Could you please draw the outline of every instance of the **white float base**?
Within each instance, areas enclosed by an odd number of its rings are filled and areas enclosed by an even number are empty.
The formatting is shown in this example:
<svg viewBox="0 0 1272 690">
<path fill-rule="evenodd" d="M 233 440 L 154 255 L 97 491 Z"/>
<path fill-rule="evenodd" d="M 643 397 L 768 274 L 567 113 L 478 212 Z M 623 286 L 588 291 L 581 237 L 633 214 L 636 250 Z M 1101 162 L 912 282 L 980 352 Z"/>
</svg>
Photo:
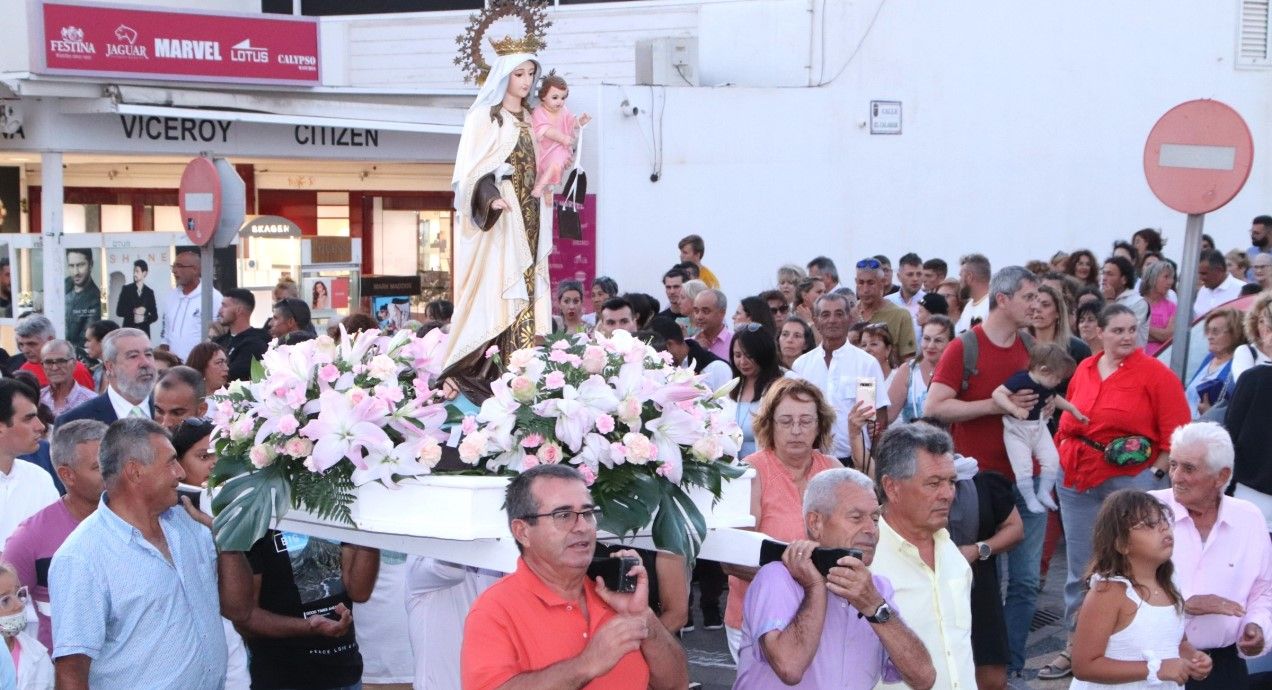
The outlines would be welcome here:
<svg viewBox="0 0 1272 690">
<path fill-rule="evenodd" d="M 351 510 L 356 528 L 294 509 L 275 521 L 275 528 L 323 538 L 399 552 L 433 557 L 451 562 L 503 572 L 514 571 L 518 552 L 508 528 L 503 502 L 508 477 L 486 476 L 435 475 L 404 480 L 396 489 L 377 483 L 361 486 Z M 749 468 L 741 478 L 724 482 L 721 498 L 713 507 L 710 492 L 696 487 L 689 494 L 706 519 L 709 531 L 699 557 L 742 565 L 757 564 L 760 535 L 735 529 L 755 526 L 750 510 L 750 491 L 754 470 Z M 648 530 L 623 539 L 602 531 L 597 539 L 654 548 Z"/>
</svg>

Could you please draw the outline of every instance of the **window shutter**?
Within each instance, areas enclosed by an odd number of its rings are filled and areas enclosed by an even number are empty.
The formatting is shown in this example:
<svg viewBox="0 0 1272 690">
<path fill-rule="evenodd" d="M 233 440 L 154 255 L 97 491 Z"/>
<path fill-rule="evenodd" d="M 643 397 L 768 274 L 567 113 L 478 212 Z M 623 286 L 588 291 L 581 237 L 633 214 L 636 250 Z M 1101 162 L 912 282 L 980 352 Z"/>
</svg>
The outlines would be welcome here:
<svg viewBox="0 0 1272 690">
<path fill-rule="evenodd" d="M 1245 66 L 1272 67 L 1272 46 L 1268 43 L 1271 37 L 1269 32 L 1270 24 L 1269 18 L 1270 0 L 1240 0 L 1240 22 L 1238 34 L 1237 57 L 1237 66 Z"/>
</svg>

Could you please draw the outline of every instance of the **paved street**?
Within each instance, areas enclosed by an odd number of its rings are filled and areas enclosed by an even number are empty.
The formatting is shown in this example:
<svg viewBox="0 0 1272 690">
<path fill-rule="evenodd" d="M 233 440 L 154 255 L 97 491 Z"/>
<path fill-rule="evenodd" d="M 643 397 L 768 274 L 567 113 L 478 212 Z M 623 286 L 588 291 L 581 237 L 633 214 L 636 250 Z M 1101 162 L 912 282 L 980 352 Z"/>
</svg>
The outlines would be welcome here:
<svg viewBox="0 0 1272 690">
<path fill-rule="evenodd" d="M 1053 559 L 1054 569 L 1046 581 L 1040 597 L 1029 642 L 1025 678 L 1013 681 L 1012 690 L 1059 690 L 1068 687 L 1070 680 L 1038 681 L 1032 676 L 1064 646 L 1064 635 L 1059 620 L 1063 613 L 1064 547 L 1062 543 Z M 704 690 L 726 690 L 732 686 L 737 671 L 726 646 L 724 631 L 704 631 L 701 626 L 701 615 L 698 611 L 695 618 L 696 630 L 683 636 L 689 659 L 691 680 L 701 683 Z"/>
</svg>

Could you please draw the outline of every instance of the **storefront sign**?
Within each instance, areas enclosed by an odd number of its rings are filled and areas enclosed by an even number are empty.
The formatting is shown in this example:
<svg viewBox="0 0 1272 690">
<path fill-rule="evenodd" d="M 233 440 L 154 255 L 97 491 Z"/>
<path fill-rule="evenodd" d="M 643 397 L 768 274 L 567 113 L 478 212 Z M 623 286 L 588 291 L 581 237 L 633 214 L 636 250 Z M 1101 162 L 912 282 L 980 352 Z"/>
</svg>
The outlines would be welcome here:
<svg viewBox="0 0 1272 690">
<path fill-rule="evenodd" d="M 245 237 L 296 238 L 301 236 L 301 228 L 291 220 L 280 216 L 267 215 L 257 217 L 246 223 L 240 231 L 240 235 Z"/>
<path fill-rule="evenodd" d="M 363 296 L 374 296 L 417 295 L 421 293 L 421 282 L 418 274 L 407 276 L 393 276 L 389 275 L 373 276 L 361 276 L 361 292 Z"/>
<path fill-rule="evenodd" d="M 190 81 L 231 81 L 245 83 L 321 84 L 320 74 L 317 21 L 311 18 L 269 15 L 238 15 L 161 11 L 148 9 L 49 2 L 42 5 L 43 29 L 42 48 L 35 53 L 43 60 L 37 71 L 61 74 L 128 75 L 154 79 Z"/>
<path fill-rule="evenodd" d="M 343 264 L 350 263 L 353 259 L 351 238 L 343 237 L 329 237 L 307 237 L 304 242 L 308 245 L 310 263 L 317 264 Z"/>
</svg>

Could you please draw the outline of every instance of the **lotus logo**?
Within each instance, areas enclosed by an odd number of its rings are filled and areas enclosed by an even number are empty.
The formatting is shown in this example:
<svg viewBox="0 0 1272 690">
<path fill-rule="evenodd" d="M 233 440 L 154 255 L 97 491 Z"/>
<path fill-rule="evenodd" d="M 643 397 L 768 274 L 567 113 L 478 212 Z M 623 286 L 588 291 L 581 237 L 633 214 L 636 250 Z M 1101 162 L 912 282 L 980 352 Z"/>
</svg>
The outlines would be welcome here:
<svg viewBox="0 0 1272 690">
<path fill-rule="evenodd" d="M 131 45 L 135 44 L 139 33 L 134 29 L 126 25 L 121 25 L 116 28 L 114 35 L 118 40 L 123 41 Z"/>
<path fill-rule="evenodd" d="M 61 36 L 64 41 L 77 43 L 83 41 L 85 35 L 83 29 L 75 26 L 70 26 L 61 28 Z"/>
</svg>

